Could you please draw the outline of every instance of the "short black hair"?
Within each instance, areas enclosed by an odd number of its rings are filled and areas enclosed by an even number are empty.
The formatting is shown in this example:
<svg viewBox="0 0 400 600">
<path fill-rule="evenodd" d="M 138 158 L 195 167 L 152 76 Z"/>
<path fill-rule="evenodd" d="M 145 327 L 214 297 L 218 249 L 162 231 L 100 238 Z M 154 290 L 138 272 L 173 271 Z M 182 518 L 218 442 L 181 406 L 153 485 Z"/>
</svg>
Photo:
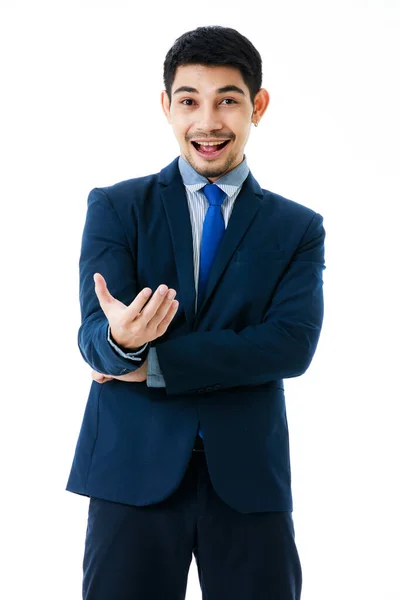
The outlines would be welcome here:
<svg viewBox="0 0 400 600">
<path fill-rule="evenodd" d="M 262 77 L 262 60 L 259 53 L 252 43 L 235 29 L 219 26 L 204 26 L 185 33 L 177 38 L 165 57 L 163 75 L 165 88 L 170 101 L 172 86 L 178 67 L 183 65 L 198 64 L 206 66 L 228 66 L 236 68 L 241 72 L 244 81 L 249 89 L 251 101 L 253 104 L 255 96 L 261 87 Z"/>
</svg>

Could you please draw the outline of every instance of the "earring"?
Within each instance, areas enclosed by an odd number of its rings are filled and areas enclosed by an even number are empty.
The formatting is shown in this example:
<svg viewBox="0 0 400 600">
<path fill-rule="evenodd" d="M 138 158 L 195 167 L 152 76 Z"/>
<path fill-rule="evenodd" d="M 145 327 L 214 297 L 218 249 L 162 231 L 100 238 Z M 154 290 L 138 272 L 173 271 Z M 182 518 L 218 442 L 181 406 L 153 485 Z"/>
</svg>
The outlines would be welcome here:
<svg viewBox="0 0 400 600">
<path fill-rule="evenodd" d="M 254 122 L 254 126 L 257 127 L 258 127 L 258 123 L 260 122 L 256 121 L 258 122 Z"/>
</svg>

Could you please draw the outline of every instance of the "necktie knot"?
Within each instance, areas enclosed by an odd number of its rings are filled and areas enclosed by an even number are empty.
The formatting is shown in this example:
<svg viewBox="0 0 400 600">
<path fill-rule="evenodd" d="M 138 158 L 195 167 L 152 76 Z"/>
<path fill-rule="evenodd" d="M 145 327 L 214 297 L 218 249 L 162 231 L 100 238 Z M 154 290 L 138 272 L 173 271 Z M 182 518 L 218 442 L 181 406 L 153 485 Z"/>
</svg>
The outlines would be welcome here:
<svg viewBox="0 0 400 600">
<path fill-rule="evenodd" d="M 203 189 L 205 195 L 210 205 L 221 206 L 226 196 L 225 192 L 222 191 L 217 185 L 213 184 L 206 184 Z"/>
</svg>

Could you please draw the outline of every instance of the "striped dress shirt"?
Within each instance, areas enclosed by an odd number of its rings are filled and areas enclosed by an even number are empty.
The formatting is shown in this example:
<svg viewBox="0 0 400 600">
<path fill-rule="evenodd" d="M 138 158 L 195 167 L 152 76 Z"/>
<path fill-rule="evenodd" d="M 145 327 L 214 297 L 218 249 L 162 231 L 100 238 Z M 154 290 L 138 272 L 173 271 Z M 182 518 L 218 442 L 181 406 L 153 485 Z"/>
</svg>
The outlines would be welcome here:
<svg viewBox="0 0 400 600">
<path fill-rule="evenodd" d="M 201 240 L 204 220 L 209 204 L 202 189 L 206 184 L 210 183 L 207 178 L 199 174 L 181 155 L 178 164 L 181 176 L 185 187 L 192 229 L 194 269 L 194 276 L 196 295 L 196 312 L 197 308 L 198 280 L 199 274 Z M 222 204 L 221 208 L 226 228 L 234 206 L 235 201 L 249 172 L 246 157 L 237 167 L 214 182 L 227 195 Z M 149 348 L 147 370 L 147 387 L 165 387 L 165 382 L 158 361 L 156 347 Z M 125 353 L 112 342 L 109 332 L 108 340 L 115 350 L 124 357 L 134 360 L 140 360 L 140 354 L 146 349 L 147 343 L 138 351 L 134 353 Z"/>
</svg>

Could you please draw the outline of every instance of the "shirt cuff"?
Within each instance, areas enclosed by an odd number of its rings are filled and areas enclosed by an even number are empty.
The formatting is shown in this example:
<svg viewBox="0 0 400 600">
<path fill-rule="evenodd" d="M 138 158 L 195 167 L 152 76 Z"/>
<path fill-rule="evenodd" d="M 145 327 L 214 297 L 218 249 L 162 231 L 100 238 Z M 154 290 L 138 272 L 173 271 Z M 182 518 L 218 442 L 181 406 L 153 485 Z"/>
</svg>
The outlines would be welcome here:
<svg viewBox="0 0 400 600">
<path fill-rule="evenodd" d="M 108 326 L 107 333 L 107 339 L 109 343 L 118 354 L 123 357 L 129 359 L 133 361 L 138 361 L 142 360 L 141 355 L 147 347 L 148 343 L 145 344 L 140 350 L 133 352 L 125 352 L 120 348 L 116 344 L 111 337 L 110 326 Z"/>
<path fill-rule="evenodd" d="M 162 387 L 166 388 L 166 384 L 158 361 L 157 351 L 155 347 L 151 347 L 148 352 L 147 375 L 147 387 L 156 387 L 160 388 Z"/>
</svg>

